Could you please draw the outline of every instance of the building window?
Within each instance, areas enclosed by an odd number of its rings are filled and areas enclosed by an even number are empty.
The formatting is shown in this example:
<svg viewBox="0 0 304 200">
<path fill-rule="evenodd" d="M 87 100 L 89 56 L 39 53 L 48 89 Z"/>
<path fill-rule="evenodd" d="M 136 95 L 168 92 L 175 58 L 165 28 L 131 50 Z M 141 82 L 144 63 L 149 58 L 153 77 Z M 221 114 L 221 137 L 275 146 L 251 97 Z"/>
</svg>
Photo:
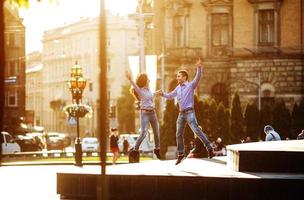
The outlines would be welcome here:
<svg viewBox="0 0 304 200">
<path fill-rule="evenodd" d="M 229 44 L 229 15 L 226 13 L 217 13 L 211 15 L 212 17 L 211 21 L 212 25 L 211 30 L 211 39 L 212 51 L 212 55 L 218 56 L 225 55 L 226 55 L 225 51 Z"/>
<path fill-rule="evenodd" d="M 275 25 L 274 14 L 274 10 L 259 10 L 258 15 L 258 45 L 261 46 L 273 46 L 275 41 Z"/>
<path fill-rule="evenodd" d="M 16 91 L 14 92 L 8 92 L 8 102 L 7 102 L 9 107 L 10 105 L 11 107 L 14 106 L 14 107 L 17 106 L 18 106 L 17 101 L 17 92 Z"/>
<path fill-rule="evenodd" d="M 13 76 L 17 75 L 18 69 L 18 62 L 14 61 L 10 61 L 9 63 L 8 76 Z"/>
<path fill-rule="evenodd" d="M 174 47 L 185 47 L 189 45 L 189 18 L 186 16 L 177 15 L 173 17 L 173 41 Z"/>
</svg>

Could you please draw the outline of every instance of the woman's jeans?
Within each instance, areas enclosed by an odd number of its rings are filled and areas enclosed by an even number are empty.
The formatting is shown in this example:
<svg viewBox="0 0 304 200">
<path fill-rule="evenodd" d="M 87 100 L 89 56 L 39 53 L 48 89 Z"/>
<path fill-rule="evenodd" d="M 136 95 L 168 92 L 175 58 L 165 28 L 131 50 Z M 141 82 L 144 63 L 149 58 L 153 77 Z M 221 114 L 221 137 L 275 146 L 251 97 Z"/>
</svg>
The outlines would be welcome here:
<svg viewBox="0 0 304 200">
<path fill-rule="evenodd" d="M 176 123 L 177 129 L 176 134 L 177 146 L 177 150 L 179 155 L 183 155 L 184 153 L 184 130 L 187 122 L 192 130 L 204 144 L 207 149 L 211 149 L 212 147 L 206 135 L 201 129 L 198 124 L 197 121 L 195 114 L 195 113 L 192 109 L 191 111 L 181 112 L 179 114 L 177 120 L 177 125 Z"/>
<path fill-rule="evenodd" d="M 135 146 L 135 150 L 138 150 L 140 145 L 146 136 L 148 131 L 148 126 L 150 122 L 154 135 L 155 149 L 159 149 L 160 148 L 159 129 L 159 125 L 156 114 L 154 111 L 150 112 L 144 111 L 142 109 L 141 114 L 141 132 L 139 137 L 136 142 Z"/>
</svg>

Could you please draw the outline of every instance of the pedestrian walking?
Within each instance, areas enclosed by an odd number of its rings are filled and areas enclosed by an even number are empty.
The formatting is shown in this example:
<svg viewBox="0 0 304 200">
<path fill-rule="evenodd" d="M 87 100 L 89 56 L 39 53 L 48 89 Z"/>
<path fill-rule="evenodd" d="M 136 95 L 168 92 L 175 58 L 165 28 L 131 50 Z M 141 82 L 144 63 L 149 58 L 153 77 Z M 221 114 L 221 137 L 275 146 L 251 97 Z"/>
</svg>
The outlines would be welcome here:
<svg viewBox="0 0 304 200">
<path fill-rule="evenodd" d="M 111 152 L 113 153 L 113 157 L 112 164 L 115 165 L 118 158 L 119 149 L 118 146 L 118 141 L 119 139 L 118 132 L 117 128 L 111 128 L 110 140 L 110 144 Z"/>
</svg>

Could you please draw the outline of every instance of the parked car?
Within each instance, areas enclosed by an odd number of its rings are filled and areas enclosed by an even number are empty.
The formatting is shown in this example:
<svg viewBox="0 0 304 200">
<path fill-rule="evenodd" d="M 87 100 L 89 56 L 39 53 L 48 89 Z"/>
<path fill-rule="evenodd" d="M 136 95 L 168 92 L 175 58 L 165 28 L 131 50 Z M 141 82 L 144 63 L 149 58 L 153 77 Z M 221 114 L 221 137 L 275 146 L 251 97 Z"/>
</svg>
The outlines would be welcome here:
<svg viewBox="0 0 304 200">
<path fill-rule="evenodd" d="M 64 133 L 52 132 L 50 132 L 46 134 L 46 145 L 48 150 L 63 150 L 67 147 L 71 145 L 71 137 Z"/>
<path fill-rule="evenodd" d="M 99 150 L 99 142 L 97 138 L 95 137 L 84 137 L 82 140 L 82 151 L 85 152 L 98 152 Z"/>
<path fill-rule="evenodd" d="M 32 134 L 28 134 L 24 135 L 17 135 L 15 138 L 16 142 L 18 143 L 20 147 L 22 152 L 33 151 L 40 151 L 42 150 L 44 145 L 43 144 L 42 138 L 39 138 L 39 137 Z"/>
<path fill-rule="evenodd" d="M 0 138 L 1 143 L 2 153 L 3 155 L 7 154 L 11 154 L 20 152 L 21 150 L 20 146 L 15 141 L 11 135 L 7 132 L 2 131 L 1 134 L 1 140 Z"/>
</svg>

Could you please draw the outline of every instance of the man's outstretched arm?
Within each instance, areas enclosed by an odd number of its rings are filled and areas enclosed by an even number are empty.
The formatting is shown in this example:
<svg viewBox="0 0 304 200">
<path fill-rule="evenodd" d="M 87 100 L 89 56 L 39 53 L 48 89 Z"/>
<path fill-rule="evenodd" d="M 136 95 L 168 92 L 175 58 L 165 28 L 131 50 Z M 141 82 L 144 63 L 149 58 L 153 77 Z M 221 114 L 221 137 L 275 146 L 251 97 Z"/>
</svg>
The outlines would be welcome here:
<svg viewBox="0 0 304 200">
<path fill-rule="evenodd" d="M 177 96 L 177 88 L 175 88 L 172 92 L 168 93 L 165 93 L 161 90 L 156 91 L 155 94 L 160 95 L 165 98 L 170 99 L 172 99 Z"/>
<path fill-rule="evenodd" d="M 199 59 L 197 63 L 197 69 L 195 77 L 192 82 L 192 86 L 194 90 L 196 88 L 201 78 L 203 67 L 203 65 L 200 59 Z"/>
</svg>

